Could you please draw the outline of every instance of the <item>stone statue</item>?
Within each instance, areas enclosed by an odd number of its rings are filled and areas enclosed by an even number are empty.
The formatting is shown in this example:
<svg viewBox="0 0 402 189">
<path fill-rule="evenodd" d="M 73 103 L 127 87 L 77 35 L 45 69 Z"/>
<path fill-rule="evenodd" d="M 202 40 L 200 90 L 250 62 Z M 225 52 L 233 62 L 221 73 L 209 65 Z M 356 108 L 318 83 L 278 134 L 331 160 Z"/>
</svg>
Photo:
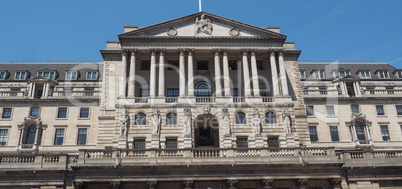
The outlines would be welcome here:
<svg viewBox="0 0 402 189">
<path fill-rule="evenodd" d="M 120 115 L 120 136 L 127 136 L 128 130 L 129 120 L 129 116 L 128 116 L 126 108 L 124 107 Z"/>
<path fill-rule="evenodd" d="M 254 132 L 256 135 L 261 134 L 261 125 L 260 114 L 257 108 L 255 108 L 253 112 L 253 116 L 252 123 Z"/>
<path fill-rule="evenodd" d="M 205 14 L 203 14 L 202 13 L 200 21 L 197 17 L 195 23 L 195 28 L 194 35 L 196 35 L 200 33 L 200 32 L 203 33 L 210 35 L 212 35 L 213 27 L 210 19 L 205 19 Z"/>
<path fill-rule="evenodd" d="M 159 109 L 154 109 L 154 111 L 152 115 L 152 134 L 154 135 L 158 135 L 159 133 L 161 122 L 161 118 Z"/>
<path fill-rule="evenodd" d="M 230 136 L 230 125 L 229 118 L 228 109 L 222 109 L 222 114 L 221 125 L 220 123 L 222 130 L 222 134 L 225 136 Z"/>
<path fill-rule="evenodd" d="M 290 114 L 287 108 L 285 108 L 282 115 L 283 119 L 283 124 L 285 131 L 286 134 L 292 133 L 291 129 Z"/>
<path fill-rule="evenodd" d="M 184 124 L 184 128 L 183 132 L 186 137 L 191 137 L 192 124 L 192 120 L 191 109 L 184 109 L 185 113 Z"/>
</svg>

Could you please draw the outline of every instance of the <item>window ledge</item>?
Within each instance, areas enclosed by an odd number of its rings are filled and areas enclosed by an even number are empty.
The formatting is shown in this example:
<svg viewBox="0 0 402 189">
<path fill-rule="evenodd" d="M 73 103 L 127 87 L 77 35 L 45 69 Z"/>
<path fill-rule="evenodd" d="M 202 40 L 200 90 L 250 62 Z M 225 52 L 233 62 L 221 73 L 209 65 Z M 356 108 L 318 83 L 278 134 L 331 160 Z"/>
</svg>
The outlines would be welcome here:
<svg viewBox="0 0 402 189">
<path fill-rule="evenodd" d="M 78 118 L 78 120 L 90 120 L 90 118 Z"/>
<path fill-rule="evenodd" d="M 325 117 L 330 118 L 337 118 L 337 116 L 335 115 L 328 115 Z"/>
<path fill-rule="evenodd" d="M 383 115 L 377 115 L 378 118 L 387 118 L 389 116 Z"/>
<path fill-rule="evenodd" d="M 56 120 L 68 120 L 68 118 L 56 118 Z M 86 119 L 85 117 L 84 119 Z"/>
<path fill-rule="evenodd" d="M 12 121 L 12 119 L 10 118 L 1 118 L 0 121 Z"/>
</svg>

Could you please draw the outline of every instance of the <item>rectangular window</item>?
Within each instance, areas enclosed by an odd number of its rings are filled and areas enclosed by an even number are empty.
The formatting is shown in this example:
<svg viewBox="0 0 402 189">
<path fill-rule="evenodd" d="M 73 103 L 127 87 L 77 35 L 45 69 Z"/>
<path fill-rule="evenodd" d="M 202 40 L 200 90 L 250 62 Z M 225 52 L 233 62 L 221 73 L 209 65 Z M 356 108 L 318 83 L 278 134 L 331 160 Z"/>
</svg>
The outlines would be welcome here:
<svg viewBox="0 0 402 189">
<path fill-rule="evenodd" d="M 307 116 L 314 116 L 314 106 L 307 106 L 306 109 Z"/>
<path fill-rule="evenodd" d="M 177 60 L 169 60 L 167 61 L 168 65 L 168 68 L 166 69 L 171 70 L 175 70 L 179 69 L 179 61 Z"/>
<path fill-rule="evenodd" d="M 55 72 L 53 71 L 40 71 L 42 72 L 38 72 L 38 76 L 40 76 L 51 79 L 55 79 Z"/>
<path fill-rule="evenodd" d="M 6 72 L 0 72 L 0 80 L 4 80 L 6 77 Z"/>
<path fill-rule="evenodd" d="M 64 135 L 64 129 L 56 129 L 55 136 L 54 146 L 55 145 L 63 145 Z"/>
<path fill-rule="evenodd" d="M 236 143 L 238 148 L 248 148 L 248 138 L 246 137 L 237 137 Z"/>
<path fill-rule="evenodd" d="M 364 129 L 364 126 L 361 124 L 357 122 L 356 121 L 355 127 L 356 133 L 358 140 L 366 140 Z"/>
<path fill-rule="evenodd" d="M 316 70 L 314 71 L 313 72 L 313 76 L 317 79 L 324 79 L 325 77 L 324 70 Z"/>
<path fill-rule="evenodd" d="M 378 115 L 385 115 L 383 107 L 383 105 L 376 105 L 377 116 Z"/>
<path fill-rule="evenodd" d="M 166 148 L 167 149 L 177 149 L 177 138 L 167 138 L 165 142 Z"/>
<path fill-rule="evenodd" d="M 389 78 L 388 73 L 388 71 L 378 71 L 378 77 L 384 79 Z"/>
<path fill-rule="evenodd" d="M 330 126 L 330 129 L 331 139 L 334 143 L 335 142 L 339 141 L 338 131 L 337 126 Z"/>
<path fill-rule="evenodd" d="M 318 136 L 316 126 L 309 126 L 308 129 L 309 127 L 310 141 L 313 142 L 317 142 L 318 140 Z"/>
<path fill-rule="evenodd" d="M 80 118 L 89 118 L 89 108 L 81 108 L 80 111 Z"/>
<path fill-rule="evenodd" d="M 233 97 L 237 97 L 238 95 L 238 89 L 236 88 L 232 89 L 231 90 L 231 94 Z"/>
<path fill-rule="evenodd" d="M 0 132 L 0 146 L 6 146 L 8 134 L 8 130 L 6 129 L 1 129 Z"/>
<path fill-rule="evenodd" d="M 381 125 L 380 128 L 381 128 L 381 132 L 383 140 L 384 141 L 390 141 L 390 137 L 388 129 L 388 126 L 386 125 Z"/>
<path fill-rule="evenodd" d="M 326 106 L 327 114 L 327 116 L 334 116 L 335 115 L 334 106 Z"/>
<path fill-rule="evenodd" d="M 230 60 L 229 63 L 229 70 L 237 70 L 238 69 L 237 66 L 237 60 Z"/>
<path fill-rule="evenodd" d="M 75 71 L 68 71 L 66 74 L 66 79 L 69 80 L 76 80 L 77 78 L 77 72 Z"/>
<path fill-rule="evenodd" d="M 141 63 L 141 70 L 150 70 L 150 60 L 142 60 Z"/>
<path fill-rule="evenodd" d="M 65 107 L 59 107 L 58 110 L 57 118 L 67 118 L 67 108 Z"/>
<path fill-rule="evenodd" d="M 2 118 L 5 119 L 10 119 L 11 117 L 12 112 L 12 108 L 4 108 L 3 111 Z"/>
<path fill-rule="evenodd" d="M 357 105 L 351 105 L 351 110 L 353 114 L 359 114 L 359 106 Z"/>
<path fill-rule="evenodd" d="M 398 115 L 402 115 L 402 105 L 396 105 L 397 116 Z"/>
<path fill-rule="evenodd" d="M 145 149 L 145 139 L 141 138 L 141 139 L 136 138 L 138 139 L 134 139 L 133 145 L 134 149 Z"/>
<path fill-rule="evenodd" d="M 268 137 L 268 147 L 279 147 L 279 142 L 278 137 Z"/>
<path fill-rule="evenodd" d="M 97 78 L 97 73 L 99 72 L 95 71 L 90 71 L 88 72 L 87 73 L 87 79 L 90 80 L 96 80 Z"/>
<path fill-rule="evenodd" d="M 140 92 L 140 97 L 149 97 L 149 89 L 141 89 Z"/>
<path fill-rule="evenodd" d="M 261 60 L 257 60 L 257 70 L 263 70 L 263 61 Z"/>
<path fill-rule="evenodd" d="M 25 80 L 26 78 L 26 72 L 16 72 L 15 79 L 18 80 Z"/>
<path fill-rule="evenodd" d="M 208 61 L 206 60 L 198 60 L 197 63 L 197 70 L 208 70 Z"/>
<path fill-rule="evenodd" d="M 34 117 L 38 117 L 40 113 L 40 108 L 38 107 L 32 107 L 31 109 L 30 116 Z"/>
<path fill-rule="evenodd" d="M 360 71 L 360 77 L 363 79 L 369 79 L 370 77 L 370 72 L 368 71 Z"/>
<path fill-rule="evenodd" d="M 179 89 L 167 89 L 167 97 L 178 97 L 179 95 Z"/>
<path fill-rule="evenodd" d="M 301 79 L 305 79 L 305 71 L 300 71 L 300 73 Z"/>
<path fill-rule="evenodd" d="M 402 78 L 402 71 L 396 71 L 396 75 L 398 78 Z"/>
<path fill-rule="evenodd" d="M 78 130 L 77 145 L 86 145 L 87 141 L 87 128 L 79 128 Z"/>
</svg>

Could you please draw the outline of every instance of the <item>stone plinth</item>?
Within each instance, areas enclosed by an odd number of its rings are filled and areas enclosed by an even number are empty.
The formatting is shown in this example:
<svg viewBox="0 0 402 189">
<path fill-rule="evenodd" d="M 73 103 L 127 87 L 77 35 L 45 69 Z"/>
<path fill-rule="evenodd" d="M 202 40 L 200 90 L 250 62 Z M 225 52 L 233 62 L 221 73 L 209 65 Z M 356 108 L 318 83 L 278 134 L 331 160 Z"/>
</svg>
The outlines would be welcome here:
<svg viewBox="0 0 402 189">
<path fill-rule="evenodd" d="M 160 145 L 160 139 L 159 135 L 152 135 L 151 140 L 151 149 L 158 149 Z"/>
</svg>

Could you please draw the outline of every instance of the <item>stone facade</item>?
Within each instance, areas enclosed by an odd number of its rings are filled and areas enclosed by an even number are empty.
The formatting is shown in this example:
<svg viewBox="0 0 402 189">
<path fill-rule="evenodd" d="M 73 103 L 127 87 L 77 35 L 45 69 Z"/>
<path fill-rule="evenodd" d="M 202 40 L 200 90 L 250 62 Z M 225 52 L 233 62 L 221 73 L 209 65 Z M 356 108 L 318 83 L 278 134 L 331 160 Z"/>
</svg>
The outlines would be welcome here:
<svg viewBox="0 0 402 189">
<path fill-rule="evenodd" d="M 165 188 L 249 188 L 324 188 L 402 188 L 402 177 L 399 170 L 402 163 L 402 102 L 402 72 L 386 63 L 299 63 L 298 58 L 301 52 L 275 27 L 260 28 L 205 12 L 201 12 L 147 27 L 125 27 L 124 33 L 118 35 L 120 41 L 108 41 L 105 50 L 100 50 L 105 62 L 99 63 L 60 63 L 50 64 L 36 63 L 0 64 L 0 169 L 0 188 Z"/>
</svg>

